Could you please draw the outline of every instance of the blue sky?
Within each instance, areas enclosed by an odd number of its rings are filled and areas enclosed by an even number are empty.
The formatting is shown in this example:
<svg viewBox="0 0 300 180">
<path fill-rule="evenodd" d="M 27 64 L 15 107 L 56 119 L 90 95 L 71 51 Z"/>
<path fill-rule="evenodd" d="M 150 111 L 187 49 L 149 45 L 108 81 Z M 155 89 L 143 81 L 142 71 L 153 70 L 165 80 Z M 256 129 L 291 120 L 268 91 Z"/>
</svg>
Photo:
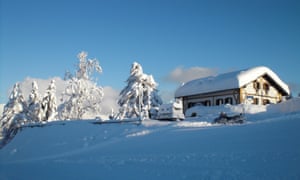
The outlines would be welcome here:
<svg viewBox="0 0 300 180">
<path fill-rule="evenodd" d="M 261 65 L 268 66 L 280 76 L 282 80 L 291 85 L 292 90 L 296 93 L 300 92 L 299 84 L 300 70 L 300 0 L 196 0 L 118 0 L 78 0 L 74 1 L 66 0 L 1 0 L 0 29 L 0 103 L 6 102 L 7 92 L 16 81 L 23 81 L 26 77 L 43 78 L 47 79 L 56 76 L 63 77 L 65 70 L 73 70 L 77 60 L 76 55 L 83 50 L 88 52 L 90 58 L 97 58 L 103 69 L 103 73 L 99 79 L 99 84 L 103 86 L 111 86 L 115 89 L 122 89 L 125 85 L 124 81 L 127 79 L 132 62 L 137 61 L 142 65 L 145 73 L 152 74 L 159 85 L 158 89 L 163 92 L 172 91 L 179 85 L 166 79 L 175 68 L 184 68 L 187 72 L 190 68 L 199 67 L 215 70 L 219 73 Z"/>
</svg>

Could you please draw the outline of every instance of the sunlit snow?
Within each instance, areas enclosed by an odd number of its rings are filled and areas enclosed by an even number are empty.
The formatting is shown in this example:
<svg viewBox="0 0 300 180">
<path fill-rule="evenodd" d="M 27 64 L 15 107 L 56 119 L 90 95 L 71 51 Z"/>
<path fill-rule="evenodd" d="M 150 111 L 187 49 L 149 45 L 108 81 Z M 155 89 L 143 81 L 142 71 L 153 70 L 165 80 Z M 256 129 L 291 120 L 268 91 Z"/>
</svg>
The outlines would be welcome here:
<svg viewBox="0 0 300 180">
<path fill-rule="evenodd" d="M 210 111 L 197 118 L 188 118 L 184 121 L 168 121 L 146 120 L 140 123 L 91 124 L 96 120 L 80 121 L 61 121 L 51 122 L 42 127 L 26 128 L 19 132 L 11 142 L 0 150 L 0 179 L 141 179 L 300 179 L 300 173 L 299 168 L 300 164 L 300 130 L 300 98 L 294 98 L 279 105 L 270 105 L 260 112 L 255 112 L 256 105 L 247 107 L 253 113 L 246 113 L 247 120 L 245 124 L 233 125 L 218 125 L 210 123 L 209 119 L 218 116 Z M 220 106 L 219 111 L 226 109 L 233 114 L 240 106 Z M 208 121 L 202 121 L 204 117 Z"/>
</svg>

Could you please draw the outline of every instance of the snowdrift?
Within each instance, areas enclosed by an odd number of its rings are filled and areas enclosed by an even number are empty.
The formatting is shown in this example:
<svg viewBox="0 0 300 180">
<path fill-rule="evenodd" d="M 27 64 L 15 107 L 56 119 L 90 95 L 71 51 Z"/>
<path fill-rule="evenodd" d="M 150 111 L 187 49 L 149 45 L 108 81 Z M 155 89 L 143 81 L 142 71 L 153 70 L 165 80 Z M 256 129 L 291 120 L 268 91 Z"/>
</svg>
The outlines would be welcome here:
<svg viewBox="0 0 300 180">
<path fill-rule="evenodd" d="M 288 113 L 299 112 L 300 110 L 300 98 L 296 97 L 278 104 L 260 105 L 246 104 L 232 105 L 228 104 L 219 106 L 195 106 L 191 108 L 186 111 L 186 118 L 195 119 L 199 119 L 197 120 L 212 122 L 212 120 L 218 116 L 221 112 L 225 112 L 225 113 L 230 115 L 230 114 L 234 115 L 235 114 L 245 113 L 247 117 L 251 117 L 248 121 L 254 121 L 259 116 L 275 116 L 281 113 Z M 261 120 L 264 117 L 260 117 Z"/>
</svg>

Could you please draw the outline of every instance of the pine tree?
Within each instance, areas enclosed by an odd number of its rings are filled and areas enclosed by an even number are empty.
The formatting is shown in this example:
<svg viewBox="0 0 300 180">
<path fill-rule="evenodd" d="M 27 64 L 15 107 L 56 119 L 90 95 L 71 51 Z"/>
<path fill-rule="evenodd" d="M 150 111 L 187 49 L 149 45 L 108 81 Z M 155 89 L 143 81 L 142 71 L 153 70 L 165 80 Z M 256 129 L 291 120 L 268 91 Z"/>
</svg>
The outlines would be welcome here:
<svg viewBox="0 0 300 180">
<path fill-rule="evenodd" d="M 135 116 L 139 117 L 143 116 L 144 118 L 148 118 L 150 109 L 161 104 L 162 104 L 162 100 L 158 95 L 156 90 L 157 84 L 154 80 L 153 76 L 145 74 L 144 75 L 142 67 L 139 63 L 135 62 L 132 65 L 130 72 L 130 76 L 127 80 L 127 85 L 120 93 L 118 104 L 120 105 L 119 116 L 118 118 L 122 119 L 126 117 L 131 118 Z"/>
<path fill-rule="evenodd" d="M 27 106 L 18 83 L 17 82 L 14 86 L 12 91 L 9 97 L 9 101 L 7 103 L 4 108 L 3 114 L 0 123 L 0 128 L 2 132 L 2 135 L 5 136 L 11 132 L 17 130 L 22 123 L 26 122 L 26 120 Z"/>
<path fill-rule="evenodd" d="M 63 94 L 63 98 L 62 98 L 64 102 L 60 108 L 61 109 L 60 114 L 60 118 L 65 119 L 79 119 L 88 118 L 95 115 L 100 113 L 101 109 L 100 104 L 104 95 L 102 87 L 97 86 L 95 82 L 93 82 L 91 74 L 92 75 L 94 71 L 101 73 L 102 69 L 99 63 L 96 59 L 87 59 L 87 52 L 82 52 L 78 54 L 79 63 L 77 70 L 74 76 L 69 73 L 64 77 L 69 77 L 69 84 L 66 88 Z"/>
<path fill-rule="evenodd" d="M 47 89 L 46 92 L 46 93 L 42 101 L 43 116 L 43 120 L 48 121 L 52 121 L 56 119 L 57 111 L 56 94 L 55 96 L 56 91 L 55 80 L 51 80 L 50 84 Z"/>
<path fill-rule="evenodd" d="M 33 81 L 32 84 L 32 88 L 31 92 L 29 96 L 28 105 L 28 111 L 27 115 L 29 120 L 37 122 L 41 121 L 43 117 L 43 112 L 41 106 L 41 102 L 40 96 L 38 92 L 38 85 L 36 81 Z"/>
</svg>

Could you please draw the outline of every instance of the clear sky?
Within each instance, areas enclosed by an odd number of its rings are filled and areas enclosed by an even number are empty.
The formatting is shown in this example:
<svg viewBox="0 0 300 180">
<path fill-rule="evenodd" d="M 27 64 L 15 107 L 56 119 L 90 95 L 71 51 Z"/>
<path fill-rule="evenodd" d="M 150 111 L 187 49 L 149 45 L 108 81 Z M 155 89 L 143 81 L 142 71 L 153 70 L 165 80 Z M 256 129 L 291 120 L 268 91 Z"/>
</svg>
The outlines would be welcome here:
<svg viewBox="0 0 300 180">
<path fill-rule="evenodd" d="M 262 65 L 267 66 L 280 76 L 282 80 L 289 84 L 294 92 L 300 92 L 300 0 L 147 0 L 109 0 L 105 1 L 95 0 L 1 0 L 0 19 L 0 69 L 0 103 L 6 102 L 7 92 L 16 81 L 23 81 L 26 77 L 47 78 L 58 76 L 63 77 L 65 70 L 73 70 L 77 60 L 76 55 L 83 50 L 89 53 L 89 58 L 97 58 L 103 69 L 103 73 L 99 79 L 99 84 L 103 86 L 110 86 L 119 90 L 124 87 L 132 62 L 137 61 L 142 65 L 145 73 L 153 75 L 155 80 L 159 83 L 158 89 L 163 92 L 173 91 L 178 84 L 172 83 L 170 77 L 176 68 L 187 71 L 195 67 L 206 70 L 213 70 L 219 73 Z"/>
</svg>

